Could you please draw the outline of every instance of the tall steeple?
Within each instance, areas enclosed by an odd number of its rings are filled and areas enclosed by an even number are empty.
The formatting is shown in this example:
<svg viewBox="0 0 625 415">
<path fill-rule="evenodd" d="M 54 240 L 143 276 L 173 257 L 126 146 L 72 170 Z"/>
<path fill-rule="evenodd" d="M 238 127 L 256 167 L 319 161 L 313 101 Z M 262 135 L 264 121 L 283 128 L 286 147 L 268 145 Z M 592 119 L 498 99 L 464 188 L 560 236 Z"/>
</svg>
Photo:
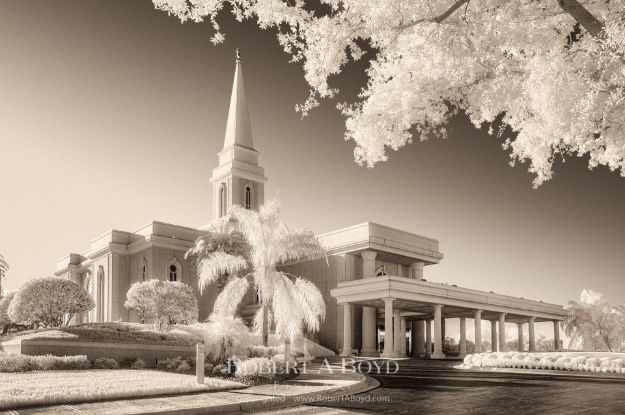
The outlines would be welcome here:
<svg viewBox="0 0 625 415">
<path fill-rule="evenodd" d="M 243 74 L 239 49 L 237 47 L 236 52 L 236 64 L 227 123 L 224 144 L 224 149 L 233 145 L 237 145 L 254 150 L 252 137 L 251 126 L 248 108 L 246 98 Z"/>
<path fill-rule="evenodd" d="M 258 165 L 258 153 L 254 147 L 249 113 L 246 98 L 240 54 L 237 48 L 234 80 L 232 90 L 223 148 L 219 154 L 219 166 L 214 169 L 211 180 L 213 187 L 213 217 L 217 218 L 227 214 L 233 205 L 239 205 L 249 209 L 257 209 L 264 201 L 264 183 L 267 179 L 264 175 L 264 169 Z"/>
</svg>

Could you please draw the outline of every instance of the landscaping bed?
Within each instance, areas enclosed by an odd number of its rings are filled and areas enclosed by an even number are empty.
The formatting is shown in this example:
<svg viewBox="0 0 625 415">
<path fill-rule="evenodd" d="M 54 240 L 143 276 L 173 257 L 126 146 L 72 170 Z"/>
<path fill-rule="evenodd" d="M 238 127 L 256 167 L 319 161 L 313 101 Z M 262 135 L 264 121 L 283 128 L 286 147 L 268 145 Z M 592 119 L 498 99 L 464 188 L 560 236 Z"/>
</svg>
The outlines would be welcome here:
<svg viewBox="0 0 625 415">
<path fill-rule="evenodd" d="M 163 346 L 180 346 L 187 347 L 195 345 L 199 340 L 192 334 L 176 328 L 167 332 L 159 332 L 144 324 L 119 322 L 108 322 L 104 323 L 89 323 L 72 326 L 15 332 L 0 337 L 0 342 L 35 339 L 58 340 L 84 342 L 125 343 L 138 344 L 155 344 Z"/>
</svg>

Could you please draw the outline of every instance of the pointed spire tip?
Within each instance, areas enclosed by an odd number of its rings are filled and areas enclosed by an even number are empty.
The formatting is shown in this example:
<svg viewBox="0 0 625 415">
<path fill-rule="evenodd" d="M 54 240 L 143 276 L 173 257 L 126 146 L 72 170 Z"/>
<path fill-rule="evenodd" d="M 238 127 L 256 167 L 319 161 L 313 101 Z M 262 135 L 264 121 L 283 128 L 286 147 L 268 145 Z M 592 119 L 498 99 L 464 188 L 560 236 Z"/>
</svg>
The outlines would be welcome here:
<svg viewBox="0 0 625 415">
<path fill-rule="evenodd" d="M 241 62 L 240 49 L 238 48 L 237 47 L 235 53 L 236 57 L 236 61 L 237 63 Z"/>
</svg>

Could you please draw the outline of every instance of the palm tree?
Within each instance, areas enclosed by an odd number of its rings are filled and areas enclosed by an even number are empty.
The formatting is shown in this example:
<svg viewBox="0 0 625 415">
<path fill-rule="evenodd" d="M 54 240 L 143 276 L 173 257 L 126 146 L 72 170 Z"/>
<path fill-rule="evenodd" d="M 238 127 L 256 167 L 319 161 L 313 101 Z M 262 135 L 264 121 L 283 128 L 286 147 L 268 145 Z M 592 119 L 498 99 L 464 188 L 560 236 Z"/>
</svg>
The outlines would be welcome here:
<svg viewBox="0 0 625 415">
<path fill-rule="evenodd" d="M 198 256 L 198 277 L 201 290 L 222 277 L 230 278 L 215 302 L 214 313 L 221 315 L 234 315 L 245 294 L 250 288 L 249 278 L 253 281 L 255 290 L 260 306 L 254 318 L 254 330 L 262 336 L 264 346 L 268 344 L 269 329 L 273 324 L 276 335 L 284 337 L 288 342 L 306 332 L 317 332 L 325 316 L 326 309 L 321 292 L 313 283 L 308 280 L 277 269 L 280 264 L 300 260 L 318 258 L 325 254 L 325 250 L 313 233 L 306 230 L 292 230 L 279 220 L 280 209 L 278 200 L 272 200 L 260 207 L 258 212 L 235 205 L 231 210 L 229 217 L 219 219 L 216 226 L 223 228 L 227 224 L 236 224 L 237 232 L 231 228 L 227 238 L 223 237 L 224 233 L 208 237 L 224 242 L 211 244 L 206 241 L 198 240 L 195 247 L 190 250 L 188 254 Z M 237 239 L 239 233 L 246 246 L 232 242 Z"/>
</svg>

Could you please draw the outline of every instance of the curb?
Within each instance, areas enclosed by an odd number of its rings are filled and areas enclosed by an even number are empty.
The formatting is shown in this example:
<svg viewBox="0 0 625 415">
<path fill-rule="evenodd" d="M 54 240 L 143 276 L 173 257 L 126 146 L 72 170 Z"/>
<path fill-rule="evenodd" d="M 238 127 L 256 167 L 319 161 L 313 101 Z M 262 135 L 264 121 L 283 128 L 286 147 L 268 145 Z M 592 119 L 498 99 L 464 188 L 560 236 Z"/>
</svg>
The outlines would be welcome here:
<svg viewBox="0 0 625 415">
<path fill-rule="evenodd" d="M 506 373 L 526 375 L 549 376 L 567 378 L 579 378 L 597 380 L 619 380 L 625 382 L 625 378 L 622 374 L 604 373 L 591 373 L 579 371 L 536 369 L 505 368 L 473 366 L 469 367 L 465 367 L 462 365 L 456 365 L 452 368 L 469 372 L 487 372 Z"/>
<path fill-rule="evenodd" d="M 236 414 L 278 409 L 301 405 L 306 405 L 322 401 L 329 398 L 334 398 L 342 396 L 360 394 L 379 387 L 380 383 L 372 377 L 358 373 L 354 373 L 359 377 L 358 381 L 350 385 L 332 388 L 322 391 L 312 392 L 289 396 L 263 395 L 256 399 L 250 400 L 246 402 L 236 402 L 212 406 L 203 406 L 190 408 L 166 410 L 154 412 L 141 412 L 135 413 L 132 415 L 192 415 L 215 414 Z M 241 388 L 240 393 L 246 390 Z"/>
</svg>

